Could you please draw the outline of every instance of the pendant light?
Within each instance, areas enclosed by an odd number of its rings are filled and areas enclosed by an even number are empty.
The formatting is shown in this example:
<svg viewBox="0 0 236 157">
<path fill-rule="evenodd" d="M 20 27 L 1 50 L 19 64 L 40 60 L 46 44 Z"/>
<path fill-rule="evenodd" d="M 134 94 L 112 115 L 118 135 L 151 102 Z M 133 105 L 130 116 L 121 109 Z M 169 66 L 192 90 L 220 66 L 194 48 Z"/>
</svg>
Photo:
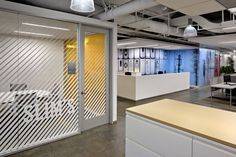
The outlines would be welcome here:
<svg viewBox="0 0 236 157">
<path fill-rule="evenodd" d="M 195 27 L 192 26 L 192 19 L 188 19 L 188 26 L 185 28 L 184 33 L 184 37 L 186 38 L 195 37 L 199 34 L 197 34 L 197 29 L 196 31 Z"/>
<path fill-rule="evenodd" d="M 71 10 L 78 12 L 86 13 L 95 11 L 94 2 L 93 0 L 71 0 L 71 4 L 70 6 Z"/>
</svg>

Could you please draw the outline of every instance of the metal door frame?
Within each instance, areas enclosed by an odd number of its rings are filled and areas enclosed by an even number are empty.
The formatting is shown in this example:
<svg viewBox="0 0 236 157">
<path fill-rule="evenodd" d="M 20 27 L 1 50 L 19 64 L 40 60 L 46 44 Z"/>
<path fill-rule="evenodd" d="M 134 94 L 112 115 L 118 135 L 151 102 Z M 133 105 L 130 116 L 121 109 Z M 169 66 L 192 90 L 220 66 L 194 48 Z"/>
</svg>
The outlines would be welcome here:
<svg viewBox="0 0 236 157">
<path fill-rule="evenodd" d="M 79 64 L 79 116 L 80 130 L 83 131 L 102 125 L 110 122 L 111 115 L 110 96 L 110 61 L 109 63 L 110 56 L 109 52 L 110 48 L 109 45 L 110 34 L 109 29 L 90 26 L 81 24 L 79 24 L 78 27 L 78 33 L 79 31 L 78 38 L 78 46 L 79 60 L 78 58 Z M 91 120 L 85 120 L 84 117 L 84 93 L 83 95 L 85 85 L 84 78 L 84 73 L 85 63 L 84 59 L 85 55 L 85 46 L 84 48 L 85 34 L 86 32 L 103 33 L 105 34 L 105 62 L 106 68 L 105 66 L 106 76 L 106 115 L 103 117 L 101 117 L 95 121 L 93 117 Z M 100 117 L 95 117 L 95 118 L 99 118 Z"/>
</svg>

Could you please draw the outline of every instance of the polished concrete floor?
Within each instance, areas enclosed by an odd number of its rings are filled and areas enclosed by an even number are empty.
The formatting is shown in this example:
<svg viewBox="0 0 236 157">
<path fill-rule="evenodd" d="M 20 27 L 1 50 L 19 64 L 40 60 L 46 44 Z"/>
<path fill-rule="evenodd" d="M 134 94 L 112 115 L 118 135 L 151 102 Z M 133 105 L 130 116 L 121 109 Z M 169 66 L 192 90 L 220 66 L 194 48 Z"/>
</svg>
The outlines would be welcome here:
<svg viewBox="0 0 236 157">
<path fill-rule="evenodd" d="M 88 131 L 84 132 L 80 135 L 78 135 L 55 142 L 48 144 L 15 154 L 10 157 L 124 157 L 125 155 L 125 110 L 126 108 L 151 102 L 167 98 L 188 102 L 225 109 L 228 110 L 234 110 L 234 108 L 229 108 L 228 101 L 216 100 L 214 98 L 212 103 L 209 97 L 210 96 L 210 92 L 209 88 L 205 87 L 200 89 L 193 89 L 175 93 L 153 98 L 141 101 L 135 102 L 123 99 L 118 98 L 118 121 L 113 125 L 106 125 L 92 129 Z"/>
</svg>

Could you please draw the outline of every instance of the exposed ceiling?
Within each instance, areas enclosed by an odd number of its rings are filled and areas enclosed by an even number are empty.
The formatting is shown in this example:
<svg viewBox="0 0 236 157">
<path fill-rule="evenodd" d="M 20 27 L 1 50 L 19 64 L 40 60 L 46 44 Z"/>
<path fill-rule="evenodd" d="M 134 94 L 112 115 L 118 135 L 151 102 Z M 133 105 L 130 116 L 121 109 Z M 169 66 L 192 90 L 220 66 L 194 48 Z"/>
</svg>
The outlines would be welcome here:
<svg viewBox="0 0 236 157">
<path fill-rule="evenodd" d="M 167 42 L 155 40 L 146 39 L 136 38 L 132 38 L 130 39 L 120 40 L 117 45 L 119 46 L 117 47 L 121 49 L 132 48 L 148 48 L 146 47 L 161 49 L 170 50 L 175 49 L 195 49 L 199 47 L 190 46 L 181 44 L 171 43 L 173 42 Z"/>
<path fill-rule="evenodd" d="M 0 29 L 0 35 L 5 35 L 9 36 L 9 35 L 13 36 L 17 36 L 26 37 L 24 36 L 30 37 L 34 37 L 41 38 L 67 40 L 76 38 L 77 34 L 77 25 L 71 23 L 53 20 L 42 18 L 30 16 L 22 15 L 18 16 L 17 14 L 4 12 L 5 11 L 0 11 L 0 24 L 1 22 Z"/>
<path fill-rule="evenodd" d="M 218 11 L 223 10 L 226 8 L 219 3 L 214 0 L 158 0 L 158 2 L 165 6 L 166 6 L 174 10 L 181 12 L 190 16 L 195 16 L 204 14 Z"/>
<path fill-rule="evenodd" d="M 235 19 L 234 15 L 227 10 L 229 8 L 236 7 L 236 0 L 95 0 L 96 11 L 88 14 L 83 14 L 76 12 L 70 10 L 70 0 L 7 0 L 14 2 L 50 9 L 86 16 L 99 19 L 101 14 L 112 14 L 113 17 L 108 20 L 115 20 L 118 24 L 118 39 L 127 39 L 136 37 L 140 37 L 161 40 L 161 39 L 170 41 L 172 40 L 176 43 L 184 43 L 192 45 L 192 42 L 201 43 L 200 40 L 205 37 L 210 39 L 215 36 L 226 35 L 229 37 L 233 37 L 236 32 L 236 27 L 225 31 L 218 31 L 223 29 L 217 26 L 232 27 L 236 26 L 233 21 Z M 198 36 L 199 40 L 186 39 L 181 35 L 187 24 L 187 18 L 199 19 L 193 22 L 194 27 L 198 29 Z M 146 2 L 154 5 L 138 6 L 138 2 Z M 230 45 L 216 45 L 221 47 L 231 49 L 236 49 Z M 182 18 L 183 23 L 177 21 Z M 125 6 L 130 6 L 127 11 Z M 212 26 L 217 27 L 212 30 Z M 119 14 L 115 13 L 118 9 Z M 140 9 L 135 9 L 136 6 Z M 217 40 L 220 40 L 219 36 Z M 224 41 L 224 38 L 220 39 Z M 209 28 L 211 29 L 204 29 Z"/>
<path fill-rule="evenodd" d="M 71 0 L 16 0 L 6 0 L 9 1 L 16 2 L 18 3 L 30 5 L 44 8 L 49 9 L 66 12 L 80 15 L 89 16 L 91 14 L 93 15 L 94 13 L 86 13 L 84 14 L 76 12 L 71 10 L 70 7 Z M 100 12 L 102 12 L 106 9 L 110 9 L 116 7 L 117 7 L 130 1 L 131 0 L 95 0 L 95 7 L 96 9 L 95 13 Z"/>
<path fill-rule="evenodd" d="M 234 0 L 216 0 L 217 2 L 224 6 L 224 7 L 228 9 L 231 8 L 236 7 L 236 1 Z"/>
<path fill-rule="evenodd" d="M 212 36 L 208 37 L 200 37 L 189 39 L 193 42 L 195 42 L 206 45 L 209 45 L 213 47 L 219 47 L 229 49 L 236 50 L 236 34 L 231 34 L 227 35 Z"/>
</svg>

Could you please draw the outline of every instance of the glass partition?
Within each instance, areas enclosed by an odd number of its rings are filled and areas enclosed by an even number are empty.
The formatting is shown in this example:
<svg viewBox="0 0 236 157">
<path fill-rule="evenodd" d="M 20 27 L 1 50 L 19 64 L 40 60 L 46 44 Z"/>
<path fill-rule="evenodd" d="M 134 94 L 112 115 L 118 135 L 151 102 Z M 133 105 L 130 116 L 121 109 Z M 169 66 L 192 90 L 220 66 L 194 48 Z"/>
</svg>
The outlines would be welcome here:
<svg viewBox="0 0 236 157">
<path fill-rule="evenodd" d="M 22 15 L 0 11 L 0 16 L 0 125 L 0 136 L 1 141 L 0 150 L 0 155 L 2 155 L 50 141 L 59 138 L 71 135 L 79 132 L 79 115 L 78 107 L 79 103 L 78 88 L 78 64 L 77 41 L 77 24 L 69 23 L 48 19 Z"/>
</svg>

